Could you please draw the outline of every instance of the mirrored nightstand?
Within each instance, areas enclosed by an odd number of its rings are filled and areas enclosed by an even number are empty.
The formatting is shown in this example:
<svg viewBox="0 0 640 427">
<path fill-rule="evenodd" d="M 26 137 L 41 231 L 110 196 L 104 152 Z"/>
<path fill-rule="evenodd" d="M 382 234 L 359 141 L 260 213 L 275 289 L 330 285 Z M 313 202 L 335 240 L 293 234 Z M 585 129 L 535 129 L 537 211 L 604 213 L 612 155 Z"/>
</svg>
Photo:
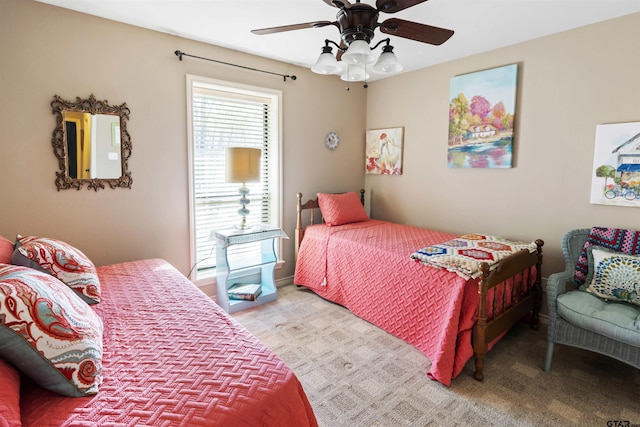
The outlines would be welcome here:
<svg viewBox="0 0 640 427">
<path fill-rule="evenodd" d="M 224 310 L 230 313 L 263 304 L 277 299 L 277 289 L 275 285 L 274 271 L 277 260 L 275 245 L 276 238 L 289 238 L 280 228 L 266 224 L 262 224 L 245 230 L 232 229 L 212 231 L 211 236 L 216 242 L 216 301 Z M 260 284 L 260 293 L 254 300 L 246 299 L 233 299 L 229 297 L 229 288 L 240 284 Z M 261 247 L 259 251 L 251 250 L 250 245 L 257 245 Z"/>
</svg>

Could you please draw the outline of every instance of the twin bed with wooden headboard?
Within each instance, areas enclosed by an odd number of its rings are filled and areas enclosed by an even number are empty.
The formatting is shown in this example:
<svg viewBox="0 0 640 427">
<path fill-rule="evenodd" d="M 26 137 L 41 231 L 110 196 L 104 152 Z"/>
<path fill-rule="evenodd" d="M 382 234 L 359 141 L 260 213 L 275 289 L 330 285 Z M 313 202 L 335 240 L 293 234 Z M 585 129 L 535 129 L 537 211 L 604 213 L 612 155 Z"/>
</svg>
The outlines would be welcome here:
<svg viewBox="0 0 640 427">
<path fill-rule="evenodd" d="M 427 374 L 448 387 L 471 357 L 475 356 L 475 379 L 484 380 L 484 362 L 488 350 L 519 320 L 529 316 L 532 327 L 537 328 L 541 297 L 542 240 L 529 243 L 478 234 L 458 235 L 367 218 L 363 207 L 364 189 L 359 195 L 355 192 L 339 194 L 318 194 L 318 198 L 303 203 L 301 193 L 297 196 L 296 257 L 295 284 L 309 288 L 321 297 L 342 305 L 353 313 L 414 346 L 428 356 L 432 364 Z M 315 221 L 319 209 L 322 220 Z"/>
</svg>

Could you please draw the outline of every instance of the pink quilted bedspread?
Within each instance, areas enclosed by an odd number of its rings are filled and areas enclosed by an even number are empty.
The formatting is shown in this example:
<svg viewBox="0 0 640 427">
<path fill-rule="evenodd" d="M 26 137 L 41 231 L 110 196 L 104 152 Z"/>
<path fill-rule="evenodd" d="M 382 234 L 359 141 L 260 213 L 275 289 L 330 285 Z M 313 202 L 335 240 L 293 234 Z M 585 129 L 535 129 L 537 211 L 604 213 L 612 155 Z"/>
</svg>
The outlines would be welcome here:
<svg viewBox="0 0 640 427">
<path fill-rule="evenodd" d="M 477 279 L 467 280 L 454 273 L 426 266 L 411 259 L 410 255 L 419 248 L 447 241 L 457 236 L 452 234 L 375 220 L 332 227 L 324 225 L 307 226 L 300 249 L 295 272 L 294 283 L 310 288 L 319 295 L 346 307 L 353 313 L 416 347 L 429 357 L 432 364 L 428 375 L 448 387 L 473 354 L 471 336 L 478 306 Z"/>
<path fill-rule="evenodd" d="M 83 398 L 67 398 L 23 382 L 21 401 L 23 426 L 296 426 L 317 426 L 315 416 L 299 381 L 285 363 L 164 260 L 155 259 L 120 264 L 98 268 L 102 289 L 102 301 L 94 307 L 104 321 L 103 383 L 96 396 Z"/>
</svg>

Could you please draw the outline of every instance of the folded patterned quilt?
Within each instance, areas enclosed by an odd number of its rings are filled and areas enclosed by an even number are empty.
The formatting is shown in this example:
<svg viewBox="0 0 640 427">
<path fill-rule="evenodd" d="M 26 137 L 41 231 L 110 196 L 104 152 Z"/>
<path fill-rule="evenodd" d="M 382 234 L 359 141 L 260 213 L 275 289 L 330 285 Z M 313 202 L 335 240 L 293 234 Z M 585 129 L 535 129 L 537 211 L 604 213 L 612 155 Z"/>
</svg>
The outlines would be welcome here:
<svg viewBox="0 0 640 427">
<path fill-rule="evenodd" d="M 426 265 L 454 272 L 467 279 L 480 277 L 482 273 L 479 268 L 481 263 L 487 263 L 491 269 L 495 268 L 500 260 L 507 256 L 524 249 L 533 252 L 537 250 L 537 245 L 533 242 L 529 243 L 511 240 L 495 236 L 476 234 L 467 234 L 442 243 L 425 247 L 411 254 L 411 258 Z"/>
</svg>

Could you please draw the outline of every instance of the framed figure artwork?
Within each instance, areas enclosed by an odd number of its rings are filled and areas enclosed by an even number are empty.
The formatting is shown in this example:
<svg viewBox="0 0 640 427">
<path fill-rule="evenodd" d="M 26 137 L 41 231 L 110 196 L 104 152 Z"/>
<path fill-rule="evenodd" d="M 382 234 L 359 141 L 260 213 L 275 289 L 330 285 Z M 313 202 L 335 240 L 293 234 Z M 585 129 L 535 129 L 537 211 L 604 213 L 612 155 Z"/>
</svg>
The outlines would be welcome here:
<svg viewBox="0 0 640 427">
<path fill-rule="evenodd" d="M 368 130 L 366 134 L 366 142 L 365 169 L 367 174 L 402 175 L 403 145 L 403 127 L 396 127 L 394 128 Z"/>
<path fill-rule="evenodd" d="M 512 168 L 512 150 L 516 109 L 516 102 L 518 63 L 505 66 L 457 76 L 451 78 L 450 93 L 448 151 L 448 168 Z"/>
<path fill-rule="evenodd" d="M 626 123 L 606 124 L 596 126 L 596 132 L 590 203 L 617 206 L 640 207 L 640 122 L 630 122 Z"/>
</svg>

